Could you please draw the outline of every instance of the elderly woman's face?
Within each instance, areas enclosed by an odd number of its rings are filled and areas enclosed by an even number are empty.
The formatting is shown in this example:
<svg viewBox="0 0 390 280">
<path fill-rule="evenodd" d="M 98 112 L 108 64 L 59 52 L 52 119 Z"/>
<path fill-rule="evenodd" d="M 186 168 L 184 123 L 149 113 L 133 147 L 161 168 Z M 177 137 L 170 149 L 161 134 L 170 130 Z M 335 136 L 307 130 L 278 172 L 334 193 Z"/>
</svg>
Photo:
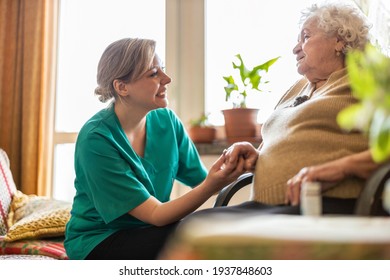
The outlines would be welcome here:
<svg viewBox="0 0 390 280">
<path fill-rule="evenodd" d="M 297 62 L 297 69 L 298 73 L 305 76 L 310 81 L 314 83 L 321 81 L 327 80 L 332 73 L 344 67 L 344 59 L 342 55 L 338 56 L 336 51 L 341 51 L 343 44 L 336 36 L 330 36 L 317 26 L 316 21 L 312 20 L 308 20 L 302 27 L 301 33 L 299 35 L 298 43 L 293 50 L 293 52 L 296 56 Z"/>
</svg>

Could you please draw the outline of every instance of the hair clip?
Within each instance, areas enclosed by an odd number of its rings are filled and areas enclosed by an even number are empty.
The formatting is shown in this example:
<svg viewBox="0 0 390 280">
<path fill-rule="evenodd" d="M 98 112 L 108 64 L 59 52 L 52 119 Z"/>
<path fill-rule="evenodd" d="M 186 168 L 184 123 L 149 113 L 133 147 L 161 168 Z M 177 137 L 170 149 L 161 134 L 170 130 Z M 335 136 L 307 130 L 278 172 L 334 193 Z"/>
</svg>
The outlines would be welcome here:
<svg viewBox="0 0 390 280">
<path fill-rule="evenodd" d="M 291 106 L 291 107 L 295 107 L 301 104 L 309 99 L 309 96 L 305 95 L 301 96 L 296 97 L 292 105 Z"/>
</svg>

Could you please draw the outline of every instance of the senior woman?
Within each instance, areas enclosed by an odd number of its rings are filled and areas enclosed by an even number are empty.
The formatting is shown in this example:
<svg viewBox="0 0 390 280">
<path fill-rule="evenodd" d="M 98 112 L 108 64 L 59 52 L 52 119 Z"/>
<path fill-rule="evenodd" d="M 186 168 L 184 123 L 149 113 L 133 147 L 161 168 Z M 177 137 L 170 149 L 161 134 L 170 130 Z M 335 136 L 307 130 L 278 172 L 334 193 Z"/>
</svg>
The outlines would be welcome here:
<svg viewBox="0 0 390 280">
<path fill-rule="evenodd" d="M 351 93 L 345 62 L 346 54 L 353 49 L 363 49 L 369 40 L 369 26 L 363 14 L 354 7 L 339 3 L 328 3 L 320 5 L 313 5 L 302 12 L 301 27 L 297 44 L 293 49 L 297 62 L 297 70 L 303 77 L 292 86 L 282 97 L 274 111 L 262 126 L 262 135 L 263 141 L 258 150 L 259 155 L 256 166 L 251 201 L 235 206 L 204 210 L 204 212 L 242 212 L 300 214 L 299 199 L 300 186 L 308 170 L 312 176 L 315 171 L 319 179 L 332 182 L 332 188 L 323 189 L 323 213 L 352 214 L 356 199 L 364 185 L 364 180 L 377 166 L 372 160 L 368 151 L 368 139 L 363 134 L 356 131 L 347 133 L 341 129 L 337 123 L 336 118 L 340 110 L 356 102 Z M 310 168 L 302 169 L 311 166 L 318 166 L 317 169 Z M 334 171 L 328 166 L 338 166 Z M 359 163 L 357 167 L 353 167 L 354 163 Z M 321 175 L 316 171 L 322 170 Z"/>
<path fill-rule="evenodd" d="M 368 41 L 369 26 L 364 17 L 357 9 L 346 5 L 336 3 L 332 4 L 314 5 L 302 12 L 302 25 L 297 44 L 293 49 L 297 62 L 297 72 L 305 77 L 294 84 L 291 88 L 280 100 L 274 112 L 263 126 L 262 135 L 264 140 L 260 148 L 254 182 L 253 199 L 258 202 L 266 204 L 277 205 L 282 204 L 291 199 L 286 193 L 287 182 L 304 167 L 316 165 L 342 158 L 353 156 L 368 149 L 368 140 L 364 135 L 356 131 L 347 133 L 341 129 L 337 123 L 336 118 L 340 110 L 356 102 L 352 95 L 345 66 L 345 58 L 348 51 L 352 49 L 363 49 Z M 364 180 L 356 176 L 346 176 L 330 189 L 323 191 L 323 212 L 349 213 L 353 211 L 355 201 L 364 185 Z"/>
</svg>

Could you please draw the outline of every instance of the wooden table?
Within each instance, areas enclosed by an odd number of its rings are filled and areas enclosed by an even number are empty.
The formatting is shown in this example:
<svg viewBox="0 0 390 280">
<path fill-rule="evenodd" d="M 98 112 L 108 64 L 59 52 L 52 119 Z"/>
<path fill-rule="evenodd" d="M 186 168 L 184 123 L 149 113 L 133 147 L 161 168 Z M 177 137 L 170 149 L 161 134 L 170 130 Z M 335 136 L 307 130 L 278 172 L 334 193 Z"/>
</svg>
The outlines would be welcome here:
<svg viewBox="0 0 390 280">
<path fill-rule="evenodd" d="M 201 260 L 212 259 L 228 259 L 243 260 L 256 259 L 287 260 L 291 259 L 304 260 L 319 259 L 323 260 L 348 259 L 390 259 L 390 218 L 386 217 L 327 216 L 316 217 L 283 215 L 244 216 L 235 214 L 214 214 L 206 217 L 194 219 L 181 227 L 161 255 L 161 259 L 197 259 Z"/>
</svg>

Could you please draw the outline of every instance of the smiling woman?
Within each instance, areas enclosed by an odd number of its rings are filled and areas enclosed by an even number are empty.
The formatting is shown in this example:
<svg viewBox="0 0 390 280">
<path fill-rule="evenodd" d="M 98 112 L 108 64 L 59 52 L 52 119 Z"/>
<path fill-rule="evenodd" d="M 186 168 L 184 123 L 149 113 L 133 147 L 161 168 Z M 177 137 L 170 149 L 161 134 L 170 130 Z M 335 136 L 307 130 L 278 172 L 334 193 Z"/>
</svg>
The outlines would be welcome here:
<svg viewBox="0 0 390 280">
<path fill-rule="evenodd" d="M 296 55 L 297 65 L 297 72 L 302 75 L 305 75 L 307 79 L 316 84 L 316 88 L 321 87 L 327 80 L 330 74 L 345 67 L 344 63 L 344 59 L 341 53 L 345 46 L 345 42 L 336 37 L 330 35 L 325 37 L 324 34 L 328 35 L 323 30 L 317 19 L 314 20 L 308 19 L 302 27 L 302 30 L 299 37 L 299 42 L 292 51 Z M 320 63 L 322 66 L 321 73 L 318 73 L 317 67 Z M 317 50 L 321 47 L 323 51 L 319 52 Z M 334 48 L 336 48 L 336 58 L 335 53 Z"/>
<path fill-rule="evenodd" d="M 156 42 L 150 39 L 124 38 L 111 43 L 104 51 L 98 64 L 96 93 L 101 101 L 112 101 L 108 106 L 95 114 L 83 125 L 77 138 L 75 151 L 76 193 L 74 197 L 70 220 L 67 225 L 64 245 L 68 255 L 72 259 L 155 259 L 167 237 L 174 229 L 176 223 L 200 206 L 215 193 L 247 171 L 247 167 L 252 168 L 258 153 L 249 143 L 239 143 L 221 155 L 207 173 L 194 144 L 190 139 L 181 121 L 171 109 L 167 108 L 168 102 L 166 91 L 171 79 L 162 69 L 161 61 L 156 52 Z M 176 179 L 192 189 L 187 194 L 170 200 L 173 185 Z M 251 150 L 242 154 L 249 146 Z"/>
</svg>

